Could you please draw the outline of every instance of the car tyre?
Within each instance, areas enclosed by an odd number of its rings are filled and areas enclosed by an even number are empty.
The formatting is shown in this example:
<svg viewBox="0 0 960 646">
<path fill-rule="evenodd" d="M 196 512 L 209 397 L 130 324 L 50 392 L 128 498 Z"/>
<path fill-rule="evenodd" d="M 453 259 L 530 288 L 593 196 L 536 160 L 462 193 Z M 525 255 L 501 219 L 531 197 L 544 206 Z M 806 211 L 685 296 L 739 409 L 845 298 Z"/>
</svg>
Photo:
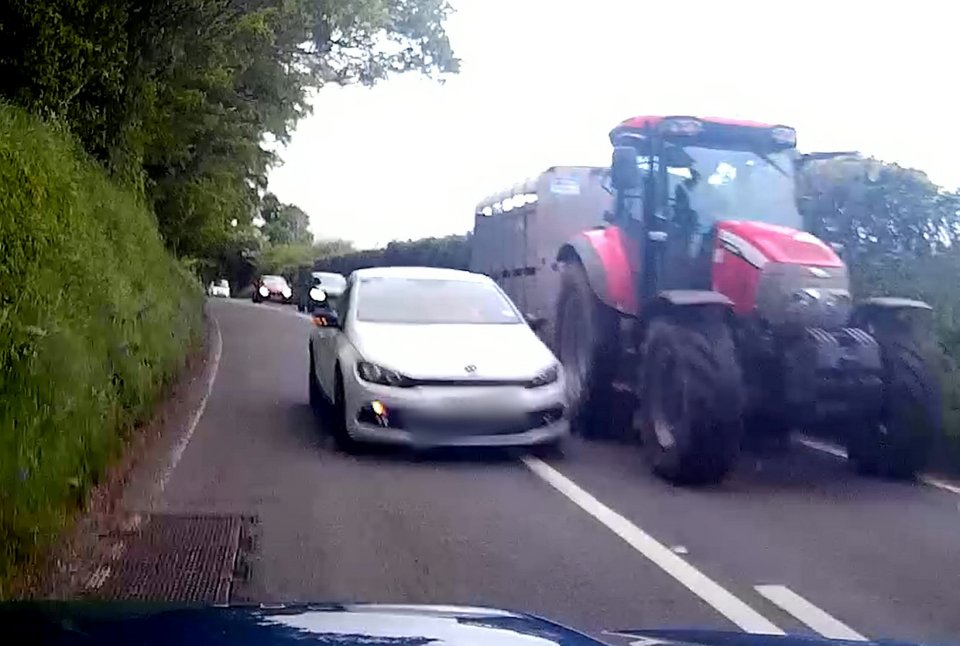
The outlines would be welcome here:
<svg viewBox="0 0 960 646">
<path fill-rule="evenodd" d="M 319 418 L 323 416 L 324 412 L 324 400 L 322 392 L 319 385 L 316 373 L 313 348 L 311 347 L 309 353 L 309 361 L 310 361 L 308 377 L 309 383 L 309 404 L 314 414 Z"/>
<path fill-rule="evenodd" d="M 686 312 L 679 318 L 659 318 L 652 321 L 646 333 L 638 381 L 640 427 L 645 455 L 653 471 L 661 477 L 676 484 L 705 484 L 719 482 L 733 467 L 740 450 L 744 396 L 740 369 L 729 329 L 717 312 Z"/>
<path fill-rule="evenodd" d="M 330 429 L 337 447 L 341 451 L 348 454 L 355 454 L 359 452 L 360 444 L 350 436 L 347 429 L 347 414 L 343 381 L 342 375 L 338 365 L 335 380 L 335 392 L 333 408 L 330 422 Z"/>
</svg>

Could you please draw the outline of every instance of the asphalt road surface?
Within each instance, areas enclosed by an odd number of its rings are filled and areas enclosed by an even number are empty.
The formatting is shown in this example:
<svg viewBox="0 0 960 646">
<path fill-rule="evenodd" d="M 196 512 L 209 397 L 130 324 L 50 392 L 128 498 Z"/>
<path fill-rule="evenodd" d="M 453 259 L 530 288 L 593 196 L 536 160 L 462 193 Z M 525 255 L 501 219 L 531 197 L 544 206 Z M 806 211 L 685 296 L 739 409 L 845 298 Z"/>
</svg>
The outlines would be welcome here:
<svg viewBox="0 0 960 646">
<path fill-rule="evenodd" d="M 156 505 L 163 511 L 253 514 L 260 519 L 255 559 L 242 595 L 255 601 L 353 601 L 490 605 L 540 614 L 591 632 L 621 628 L 696 627 L 827 635 L 852 639 L 885 637 L 933 643 L 960 643 L 960 494 L 931 486 L 864 479 L 850 472 L 841 458 L 799 446 L 776 456 L 747 455 L 737 473 L 721 486 L 703 489 L 677 489 L 650 476 L 634 447 L 605 443 L 571 442 L 565 457 L 544 462 L 517 452 L 419 455 L 393 450 L 355 457 L 338 453 L 311 413 L 307 400 L 307 339 L 311 324 L 293 308 L 213 300 L 209 306 L 222 335 L 222 355 L 206 406 Z"/>
</svg>

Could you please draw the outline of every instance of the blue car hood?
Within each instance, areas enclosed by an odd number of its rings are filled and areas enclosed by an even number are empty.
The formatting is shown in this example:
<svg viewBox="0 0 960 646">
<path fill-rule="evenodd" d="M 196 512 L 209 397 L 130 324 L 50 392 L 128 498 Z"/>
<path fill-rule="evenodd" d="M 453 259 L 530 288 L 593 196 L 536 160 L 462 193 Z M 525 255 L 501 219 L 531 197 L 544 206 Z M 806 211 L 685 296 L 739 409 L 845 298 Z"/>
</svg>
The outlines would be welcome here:
<svg viewBox="0 0 960 646">
<path fill-rule="evenodd" d="M 301 604 L 275 607 L 255 606 L 205 607 L 164 605 L 70 602 L 0 603 L 0 631 L 14 643 L 73 645 L 138 644 L 145 646 L 307 646 L 318 643 L 328 646 L 570 646 L 605 646 L 603 642 L 542 618 L 500 610 L 455 606 L 357 605 Z M 821 646 L 844 643 L 814 638 L 765 636 L 706 631 L 625 631 L 609 634 L 605 641 L 618 646 L 694 645 L 709 646 Z"/>
</svg>

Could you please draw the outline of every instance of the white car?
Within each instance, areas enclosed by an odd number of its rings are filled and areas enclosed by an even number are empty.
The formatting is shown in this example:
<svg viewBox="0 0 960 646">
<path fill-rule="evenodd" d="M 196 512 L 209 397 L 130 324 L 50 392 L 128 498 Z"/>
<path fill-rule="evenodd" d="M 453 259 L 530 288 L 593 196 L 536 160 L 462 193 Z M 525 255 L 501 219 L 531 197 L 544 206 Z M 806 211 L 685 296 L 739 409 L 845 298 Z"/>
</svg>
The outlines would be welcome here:
<svg viewBox="0 0 960 646">
<path fill-rule="evenodd" d="M 229 282 L 225 279 L 219 279 L 210 283 L 208 287 L 208 295 L 212 297 L 217 297 L 230 298 L 230 291 Z"/>
<path fill-rule="evenodd" d="M 361 269 L 350 275 L 337 313 L 315 314 L 316 329 L 311 333 L 309 380 L 311 406 L 328 413 L 332 432 L 342 447 L 349 449 L 358 442 L 387 443 L 414 446 L 557 446 L 570 430 L 565 409 L 563 374 L 560 364 L 497 285 L 489 277 L 456 270 L 409 267 Z"/>
</svg>

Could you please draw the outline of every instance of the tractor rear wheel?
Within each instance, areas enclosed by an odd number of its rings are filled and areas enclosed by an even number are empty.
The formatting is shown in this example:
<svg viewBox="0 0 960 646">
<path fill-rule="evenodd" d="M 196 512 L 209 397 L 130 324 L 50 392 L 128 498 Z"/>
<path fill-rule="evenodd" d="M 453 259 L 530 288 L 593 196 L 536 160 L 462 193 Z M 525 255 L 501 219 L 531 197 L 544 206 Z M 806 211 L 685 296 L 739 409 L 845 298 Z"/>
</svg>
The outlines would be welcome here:
<svg viewBox="0 0 960 646">
<path fill-rule="evenodd" d="M 934 439 L 940 430 L 941 414 L 939 385 L 932 369 L 912 334 L 907 329 L 874 331 L 881 350 L 883 365 L 883 398 L 879 421 L 855 425 L 847 438 L 848 457 L 857 470 L 865 474 L 898 479 L 912 478 L 924 466 Z"/>
<path fill-rule="evenodd" d="M 555 348 L 564 370 L 572 433 L 586 437 L 603 437 L 611 434 L 612 410 L 615 404 L 613 384 L 618 359 L 618 317 L 615 311 L 601 302 L 591 289 L 583 266 L 578 262 L 561 263 L 561 284 L 556 321 Z"/>
<path fill-rule="evenodd" d="M 638 382 L 640 425 L 645 454 L 654 472 L 665 479 L 678 484 L 701 484 L 719 482 L 734 465 L 740 449 L 744 395 L 741 374 L 731 333 L 719 312 L 693 311 L 653 320 L 646 331 Z"/>
</svg>

